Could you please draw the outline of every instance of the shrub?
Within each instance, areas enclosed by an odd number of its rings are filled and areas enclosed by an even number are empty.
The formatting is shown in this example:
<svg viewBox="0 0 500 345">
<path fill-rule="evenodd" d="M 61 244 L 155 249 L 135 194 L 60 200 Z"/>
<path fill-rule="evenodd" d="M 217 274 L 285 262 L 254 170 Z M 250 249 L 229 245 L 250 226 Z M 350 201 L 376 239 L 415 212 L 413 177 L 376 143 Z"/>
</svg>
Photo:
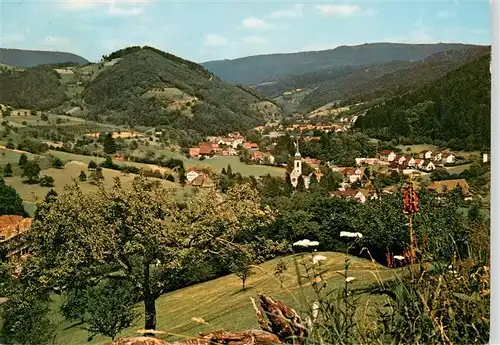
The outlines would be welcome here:
<svg viewBox="0 0 500 345">
<path fill-rule="evenodd" d="M 47 187 L 53 187 L 54 185 L 54 178 L 50 176 L 46 175 L 42 177 L 41 177 L 39 182 L 40 186 Z"/>
</svg>

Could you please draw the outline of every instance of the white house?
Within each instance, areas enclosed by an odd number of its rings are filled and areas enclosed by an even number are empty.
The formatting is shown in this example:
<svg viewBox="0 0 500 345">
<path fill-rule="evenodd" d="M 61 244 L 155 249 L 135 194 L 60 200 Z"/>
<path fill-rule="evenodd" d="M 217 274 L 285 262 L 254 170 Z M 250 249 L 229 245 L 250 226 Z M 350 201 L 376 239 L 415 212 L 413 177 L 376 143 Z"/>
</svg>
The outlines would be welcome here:
<svg viewBox="0 0 500 345">
<path fill-rule="evenodd" d="M 398 165 L 399 165 L 403 164 L 406 160 L 407 159 L 403 156 L 396 156 L 394 159 L 394 161 L 397 161 Z"/>
<path fill-rule="evenodd" d="M 189 168 L 186 173 L 186 177 L 189 182 L 192 182 L 196 177 L 200 176 L 200 172 L 195 168 Z"/>
<path fill-rule="evenodd" d="M 415 158 L 411 157 L 409 157 L 408 156 L 407 161 L 408 166 L 415 166 L 415 160 L 416 162 Z"/>
<path fill-rule="evenodd" d="M 423 162 L 422 160 L 422 164 L 420 168 L 427 171 L 430 171 L 435 169 L 435 166 L 432 161 L 428 160 L 424 160 Z"/>
<path fill-rule="evenodd" d="M 435 151 L 433 154 L 433 159 L 435 162 L 439 162 L 441 161 L 443 157 L 443 153 L 439 151 Z"/>
<path fill-rule="evenodd" d="M 424 151 L 420 151 L 419 156 L 420 158 L 427 159 L 432 159 L 432 151 L 430 150 L 422 150 Z"/>
<path fill-rule="evenodd" d="M 379 152 L 379 156 L 381 160 L 382 160 L 386 159 L 388 162 L 392 162 L 395 159 L 396 155 L 393 151 L 389 150 L 386 150 Z"/>
<path fill-rule="evenodd" d="M 454 163 L 456 161 L 456 157 L 451 153 L 447 152 L 443 152 L 442 155 L 442 159 L 443 163 Z"/>
</svg>

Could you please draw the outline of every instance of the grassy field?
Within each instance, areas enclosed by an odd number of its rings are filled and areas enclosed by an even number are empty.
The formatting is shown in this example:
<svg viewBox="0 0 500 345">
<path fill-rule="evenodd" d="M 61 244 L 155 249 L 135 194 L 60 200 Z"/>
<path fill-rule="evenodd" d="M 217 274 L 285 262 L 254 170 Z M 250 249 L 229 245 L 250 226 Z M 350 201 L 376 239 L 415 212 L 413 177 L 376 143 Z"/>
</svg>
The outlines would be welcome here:
<svg viewBox="0 0 500 345">
<path fill-rule="evenodd" d="M 0 167 L 3 168 L 6 164 L 10 163 L 12 167 L 14 175 L 17 175 L 21 173 L 21 170 L 18 165 L 19 159 L 22 153 L 16 150 L 6 149 L 0 146 Z M 49 161 L 47 157 L 39 155 L 32 154 L 25 152 L 29 160 L 33 160 L 38 159 L 41 169 L 49 167 Z"/>
<path fill-rule="evenodd" d="M 465 164 L 446 168 L 450 174 L 458 174 L 464 171 L 465 170 L 470 168 L 471 164 L 470 162 L 469 164 Z"/>
<path fill-rule="evenodd" d="M 41 118 L 41 112 L 37 112 L 37 115 L 31 115 L 30 111 L 26 110 L 15 110 L 9 118 L 10 122 L 18 124 L 22 124 L 24 123 L 28 126 L 38 126 L 56 125 L 56 121 L 59 119 L 62 121 L 61 124 L 70 125 L 77 125 L 82 124 L 86 122 L 86 120 L 79 118 L 63 115 L 47 113 L 48 121 L 43 121 Z"/>
<path fill-rule="evenodd" d="M 73 183 L 73 180 L 78 178 L 79 175 L 82 170 L 86 172 L 87 176 L 91 176 L 87 168 L 87 164 L 80 162 L 73 161 L 66 164 L 65 169 L 54 169 L 52 168 L 41 171 L 40 176 L 48 175 L 53 177 L 55 181 L 53 189 L 59 193 L 63 191 L 65 186 Z M 25 184 L 20 176 L 14 176 L 5 179 L 6 183 L 15 188 L 21 197 L 25 202 L 32 203 L 44 198 L 45 195 L 50 188 L 41 186 L 37 184 Z M 126 175 L 116 170 L 103 169 L 104 180 L 105 186 L 110 187 L 112 186 L 114 177 L 119 177 L 124 187 L 126 187 L 131 184 L 133 180 L 137 175 L 131 174 Z M 83 182 L 79 182 L 84 190 L 89 191 L 95 190 L 98 188 L 88 181 Z M 174 183 L 164 180 L 160 180 L 165 187 L 175 187 Z"/>
<path fill-rule="evenodd" d="M 244 176 L 248 176 L 252 175 L 256 177 L 269 174 L 280 177 L 284 176 L 286 169 L 279 167 L 259 165 L 248 165 L 241 162 L 237 156 L 216 156 L 211 159 L 206 159 L 201 161 L 197 159 L 189 159 L 178 153 L 167 150 L 155 149 L 149 148 L 158 155 L 156 156 L 163 155 L 168 158 L 174 158 L 182 160 L 186 168 L 199 166 L 200 167 L 210 167 L 214 172 L 219 173 L 221 172 L 222 168 L 227 168 L 228 165 L 231 165 L 232 171 L 241 173 Z M 131 155 L 138 156 L 144 156 L 144 152 L 148 151 L 148 147 L 141 146 L 141 150 L 135 150 Z"/>
<path fill-rule="evenodd" d="M 278 259 L 267 262 L 261 265 L 259 269 L 255 269 L 256 274 L 249 277 L 247 283 L 248 289 L 241 291 L 241 281 L 235 275 L 231 275 L 189 287 L 161 296 L 156 302 L 157 316 L 157 330 L 190 336 L 195 336 L 200 332 L 222 329 L 237 331 L 259 327 L 251 302 L 250 297 L 256 298 L 258 293 L 264 293 L 275 299 L 279 299 L 300 310 L 299 291 L 293 261 L 293 256 L 284 257 L 288 269 L 285 273 L 284 286 L 282 288 L 273 275 Z M 350 275 L 356 278 L 351 288 L 356 289 L 364 288 L 376 282 L 377 271 L 383 281 L 394 276 L 394 271 L 362 259 L 351 257 L 351 271 Z M 95 337 L 91 342 L 86 342 L 89 334 L 78 326 L 62 321 L 56 344 L 102 344 L 110 340 L 100 336 Z M 327 260 L 323 262 L 328 269 L 327 277 L 329 286 L 335 288 L 342 288 L 345 279 L 337 273 L 343 270 L 345 254 L 329 252 L 319 254 L 326 256 Z M 359 301 L 360 309 L 358 315 L 365 324 L 372 322 L 370 314 L 374 309 L 379 307 L 383 299 L 363 294 Z M 144 322 L 142 317 L 136 324 L 119 336 L 138 334 L 135 332 L 143 328 Z M 307 300 L 307 306 L 311 305 L 314 300 L 310 286 L 303 290 Z M 199 324 L 192 320 L 194 316 L 202 319 L 209 324 Z M 60 303 L 57 296 L 54 304 L 55 310 Z M 142 305 L 138 307 L 142 314 Z M 56 318 L 61 322 L 62 318 Z"/>
<path fill-rule="evenodd" d="M 256 165 L 250 165 L 240 162 L 239 157 L 235 156 L 217 156 L 211 159 L 206 159 L 202 161 L 195 159 L 188 159 L 183 156 L 183 160 L 186 167 L 203 166 L 210 167 L 214 172 L 219 173 L 223 168 L 227 168 L 228 165 L 231 165 L 232 171 L 241 173 L 244 176 L 248 176 L 252 175 L 256 177 L 259 177 L 263 175 L 271 174 L 271 176 L 277 176 L 281 177 L 284 176 L 286 169 L 272 166 Z"/>
<path fill-rule="evenodd" d="M 398 145 L 397 147 L 401 149 L 404 154 L 419 153 L 420 151 L 427 150 L 436 150 L 438 147 L 434 145 L 427 144 L 424 144 L 420 145 Z"/>
</svg>

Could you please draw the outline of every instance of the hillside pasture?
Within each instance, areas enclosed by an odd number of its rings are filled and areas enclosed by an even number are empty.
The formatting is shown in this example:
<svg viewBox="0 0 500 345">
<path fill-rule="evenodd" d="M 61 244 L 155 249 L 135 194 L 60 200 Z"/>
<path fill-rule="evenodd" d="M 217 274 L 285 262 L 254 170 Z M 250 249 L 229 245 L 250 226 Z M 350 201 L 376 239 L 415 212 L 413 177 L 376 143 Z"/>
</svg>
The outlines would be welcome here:
<svg viewBox="0 0 500 345">
<path fill-rule="evenodd" d="M 145 134 L 140 132 L 132 131 L 121 131 L 119 132 L 112 132 L 112 137 L 115 139 L 119 139 L 119 138 L 123 139 L 127 139 L 140 138 L 145 137 Z M 91 133 L 87 133 L 86 136 L 89 137 L 98 138 L 100 134 L 99 132 L 93 132 Z"/>
<path fill-rule="evenodd" d="M 274 118 L 280 114 L 280 108 L 274 104 L 268 101 L 262 101 L 256 103 L 252 105 L 252 108 L 259 111 L 260 112 L 267 118 Z"/>
<path fill-rule="evenodd" d="M 24 153 L 26 154 L 29 160 L 38 160 L 39 164 L 41 168 L 48 168 L 50 164 L 48 158 L 42 155 L 37 155 L 22 151 L 16 150 L 8 149 L 3 146 L 0 146 L 0 167 L 4 167 L 6 164 L 10 163 L 12 167 L 14 175 L 21 175 L 21 169 L 18 165 L 19 160 L 20 156 Z"/>
<path fill-rule="evenodd" d="M 233 274 L 165 294 L 158 299 L 156 304 L 157 316 L 157 330 L 165 331 L 186 336 L 196 336 L 200 332 L 207 332 L 221 329 L 235 331 L 259 328 L 254 310 L 250 298 L 257 298 L 257 294 L 264 293 L 274 299 L 278 299 L 299 310 L 310 307 L 315 299 L 309 282 L 304 282 L 304 295 L 307 300 L 306 305 L 301 304 L 299 295 L 300 291 L 294 266 L 294 258 L 301 259 L 297 256 L 288 256 L 283 258 L 287 266 L 282 287 L 273 275 L 278 259 L 271 260 L 254 269 L 255 274 L 248 278 L 246 291 L 241 291 L 241 281 Z M 361 289 L 377 282 L 377 276 L 383 281 L 394 277 L 395 270 L 388 269 L 372 262 L 354 257 L 350 257 L 351 263 L 349 275 L 356 278 L 351 286 L 352 289 Z M 341 289 L 345 283 L 344 278 L 339 273 L 343 271 L 345 255 L 341 253 L 329 252 L 316 253 L 323 255 L 328 259 L 322 262 L 322 267 L 329 269 L 325 276 L 330 288 Z M 87 343 L 88 333 L 79 327 L 63 321 L 57 339 L 57 344 L 80 344 Z M 384 297 L 362 294 L 358 301 L 359 311 L 357 315 L 368 328 L 373 321 L 370 317 L 370 313 L 384 301 Z M 138 330 L 143 328 L 144 321 L 142 316 L 136 325 L 126 330 L 121 336 L 127 336 L 136 335 Z M 110 340 L 100 336 L 96 336 L 87 344 L 102 344 Z M 54 296 L 54 310 L 62 303 L 58 296 Z M 191 320 L 195 317 L 202 318 L 207 324 L 201 324 Z M 305 260 L 311 261 L 310 254 L 306 254 Z M 142 314 L 142 303 L 138 307 Z M 167 336 L 158 335 L 167 340 Z"/>
<path fill-rule="evenodd" d="M 22 109 L 17 109 L 12 111 L 9 121 L 20 125 L 31 126 L 53 126 L 60 125 L 56 123 L 59 119 L 60 124 L 69 125 L 79 125 L 84 124 L 86 120 L 79 118 L 64 115 L 48 113 L 43 114 L 47 115 L 48 121 L 43 121 L 41 118 L 42 112 L 36 110 L 36 115 L 32 115 L 30 110 Z"/>
<path fill-rule="evenodd" d="M 185 167 L 204 166 L 211 168 L 214 172 L 219 173 L 221 172 L 222 168 L 227 168 L 228 165 L 231 165 L 232 171 L 241 173 L 242 176 L 248 176 L 252 175 L 258 178 L 263 175 L 267 175 L 268 173 L 272 176 L 276 176 L 281 177 L 285 175 L 286 169 L 280 167 L 260 165 L 248 165 L 240 161 L 238 156 L 215 156 L 215 157 L 201 161 L 197 159 L 190 159 L 183 157 Z"/>
<path fill-rule="evenodd" d="M 71 69 L 65 68 L 62 68 L 54 70 L 60 75 L 62 84 L 66 85 L 71 83 L 75 83 L 76 79 L 75 78 L 75 74 L 73 70 Z"/>
<path fill-rule="evenodd" d="M 75 179 L 78 180 L 79 173 L 83 170 L 89 178 L 91 173 L 87 168 L 87 164 L 75 161 L 68 162 L 64 169 L 57 169 L 51 168 L 40 171 L 40 176 L 48 175 L 53 177 L 55 181 L 53 189 L 58 193 L 63 192 L 66 185 L 73 184 Z M 25 184 L 20 176 L 16 176 L 6 179 L 6 183 L 15 188 L 25 202 L 33 203 L 40 199 L 42 199 L 50 188 L 41 186 L 37 184 Z M 137 175 L 133 174 L 125 174 L 119 171 L 108 169 L 103 169 L 104 181 L 104 185 L 110 189 L 113 185 L 115 177 L 119 177 L 122 184 L 126 189 L 132 182 Z M 98 187 L 88 181 L 82 182 L 78 181 L 84 191 L 95 191 Z M 174 183 L 164 180 L 160 180 L 163 185 L 168 188 L 175 187 Z"/>
<path fill-rule="evenodd" d="M 192 116 L 191 106 L 198 102 L 197 98 L 193 96 L 188 94 L 177 88 L 156 88 L 146 92 L 143 97 L 147 98 L 151 98 L 153 97 L 163 102 L 168 110 L 177 110 L 181 111 L 181 114 L 185 116 Z"/>
</svg>

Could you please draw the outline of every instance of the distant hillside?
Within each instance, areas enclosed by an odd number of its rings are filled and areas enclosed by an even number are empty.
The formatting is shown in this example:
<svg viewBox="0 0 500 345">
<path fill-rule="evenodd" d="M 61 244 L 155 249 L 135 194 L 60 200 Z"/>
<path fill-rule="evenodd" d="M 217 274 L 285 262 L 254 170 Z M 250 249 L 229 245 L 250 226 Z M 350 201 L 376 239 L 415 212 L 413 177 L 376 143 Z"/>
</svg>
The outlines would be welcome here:
<svg viewBox="0 0 500 345">
<path fill-rule="evenodd" d="M 12 49 L 0 48 L 0 63 L 12 66 L 21 67 L 32 67 L 45 64 L 55 64 L 68 63 L 85 64 L 89 62 L 89 61 L 80 56 L 70 53 L 65 52 L 47 51 L 24 50 L 18 49 Z"/>
<path fill-rule="evenodd" d="M 208 61 L 201 65 L 228 82 L 251 85 L 274 80 L 279 77 L 299 75 L 331 68 L 338 68 L 346 66 L 364 66 L 395 61 L 415 61 L 422 60 L 432 54 L 448 50 L 462 48 L 468 46 L 463 44 L 410 44 L 388 43 L 372 43 L 355 46 L 341 46 L 331 50 L 294 53 L 251 56 L 232 60 Z"/>
<path fill-rule="evenodd" d="M 0 73 L 0 103 L 20 108 L 43 110 L 55 107 L 63 103 L 66 99 L 65 88 L 61 83 L 59 74 L 52 68 L 44 66 L 29 68 L 23 71 L 17 71 L 13 69 L 7 69 Z"/>
<path fill-rule="evenodd" d="M 367 101 L 377 98 L 389 96 L 411 90 L 424 85 L 450 72 L 479 57 L 490 53 L 490 47 L 470 47 L 432 54 L 422 61 L 408 62 L 400 61 L 365 67 L 316 84 L 308 85 L 315 89 L 307 95 L 298 106 L 298 110 L 311 110 L 340 98 L 350 104 Z"/>
<path fill-rule="evenodd" d="M 84 90 L 74 101 L 80 101 L 86 109 L 87 117 L 95 120 L 138 125 L 157 126 L 161 125 L 184 130 L 190 130 L 205 135 L 228 132 L 234 130 L 245 130 L 264 123 L 262 113 L 254 109 L 253 105 L 261 101 L 258 97 L 238 87 L 225 83 L 199 65 L 153 48 L 145 47 L 130 53 L 121 55 L 117 62 L 98 73 L 96 77 L 88 83 Z"/>
<path fill-rule="evenodd" d="M 390 140 L 394 138 L 406 138 L 422 142 L 437 142 L 454 149 L 463 149 L 476 150 L 489 147 L 491 130 L 490 125 L 490 102 L 491 96 L 490 53 L 467 64 L 426 86 L 391 99 L 384 104 L 372 108 L 365 115 L 358 118 L 355 124 L 356 128 L 371 136 L 385 140 Z"/>
</svg>

